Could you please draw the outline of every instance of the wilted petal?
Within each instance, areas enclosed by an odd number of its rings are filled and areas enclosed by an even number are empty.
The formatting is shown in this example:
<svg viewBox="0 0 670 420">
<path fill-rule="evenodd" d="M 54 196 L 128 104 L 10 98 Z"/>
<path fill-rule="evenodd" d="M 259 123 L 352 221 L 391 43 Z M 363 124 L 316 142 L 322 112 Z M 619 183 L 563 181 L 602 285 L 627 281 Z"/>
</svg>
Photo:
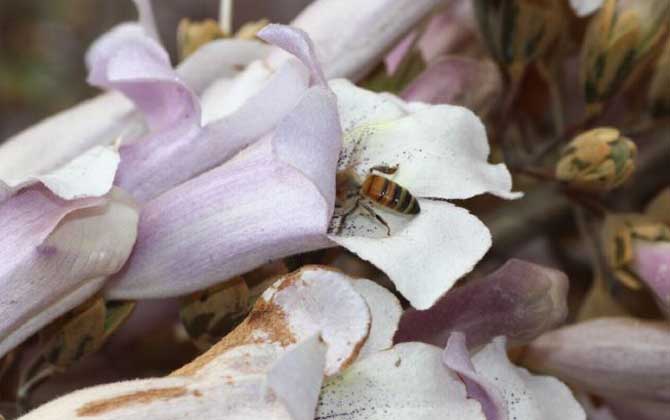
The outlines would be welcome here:
<svg viewBox="0 0 670 420">
<path fill-rule="evenodd" d="M 664 322 L 644 321 L 631 318 L 600 318 L 562 328 L 545 334 L 529 345 L 524 358 L 524 364 L 535 370 L 554 375 L 589 392 L 599 395 L 627 398 L 639 398 L 670 402 L 670 325 Z"/>
<path fill-rule="evenodd" d="M 112 147 L 96 146 L 62 166 L 42 175 L 36 174 L 17 179 L 11 178 L 0 180 L 0 203 L 18 190 L 39 182 L 57 196 L 66 200 L 89 197 L 100 197 L 108 193 L 112 187 L 118 164 L 120 159 L 118 153 Z"/>
<path fill-rule="evenodd" d="M 372 281 L 364 279 L 352 280 L 352 285 L 359 294 L 364 297 L 371 313 L 371 323 L 369 335 L 359 353 L 358 360 L 359 360 L 383 350 L 390 349 L 393 345 L 393 338 L 396 331 L 403 311 L 397 298 L 385 288 Z"/>
<path fill-rule="evenodd" d="M 561 272 L 523 261 L 513 259 L 487 277 L 470 282 L 463 286 L 452 290 L 429 309 L 424 311 L 409 310 L 404 313 L 397 333 L 395 337 L 395 342 L 420 341 L 443 347 L 451 333 L 458 331 L 466 334 L 469 348 L 476 348 L 487 343 L 495 337 L 505 335 L 516 344 L 524 344 L 561 323 L 568 314 L 567 301 L 568 278 Z"/>
<path fill-rule="evenodd" d="M 447 420 L 486 420 L 478 403 L 466 397 L 465 388 L 456 375 L 445 368 L 441 361 L 441 351 L 436 347 L 419 343 L 403 343 L 389 350 L 374 354 L 356 363 L 343 373 L 331 379 L 324 384 L 317 410 L 316 420 L 335 418 L 343 420 L 405 420 L 409 419 L 424 420 L 440 419 Z"/>
<path fill-rule="evenodd" d="M 458 374 L 465 384 L 469 397 L 478 401 L 481 405 L 487 420 L 507 420 L 507 404 L 495 384 L 480 376 L 475 369 L 470 359 L 470 355 L 466 343 L 466 338 L 464 334 L 460 332 L 454 332 L 450 336 L 443 354 L 443 361 L 446 366 Z"/>
<path fill-rule="evenodd" d="M 0 206 L 0 219 L 13 221 L 3 227 L 2 243 L 0 247 L 0 259 L 3 263 L 0 278 L 0 357 L 52 320 L 82 302 L 97 291 L 102 285 L 105 277 L 119 270 L 128 257 L 136 238 L 138 211 L 126 195 L 114 189 L 108 199 L 89 199 L 69 201 L 62 201 L 41 187 L 33 187 L 20 193 Z"/>
<path fill-rule="evenodd" d="M 360 231 L 352 231 L 346 235 L 329 235 L 330 239 L 380 268 L 390 277 L 402 295 L 408 299 L 414 308 L 425 309 L 433 305 L 443 294 L 447 292 L 460 277 L 469 272 L 490 247 L 491 241 L 490 233 L 481 221 L 465 210 L 449 203 L 426 200 L 419 200 L 421 208 L 420 217 L 415 217 L 401 230 L 392 232 L 392 236 L 369 237 L 365 225 L 353 218 L 352 223 L 356 223 L 361 227 Z M 376 210 L 392 226 L 393 213 L 382 210 Z M 377 227 L 374 220 L 367 220 L 373 227 Z"/>
<path fill-rule="evenodd" d="M 507 355 L 504 337 L 498 337 L 490 344 L 473 356 L 472 362 L 480 377 L 495 385 L 506 402 L 507 408 L 507 415 L 509 419 L 539 420 L 586 420 L 584 411 L 575 399 L 568 387 L 553 377 L 532 375 L 525 369 L 517 367 L 510 362 Z"/>
<path fill-rule="evenodd" d="M 288 348 L 318 334 L 328 347 L 324 372 L 328 375 L 335 374 L 351 363 L 355 358 L 368 334 L 370 323 L 370 313 L 364 299 L 354 289 L 350 283 L 352 279 L 342 273 L 318 266 L 306 266 L 299 270 L 281 277 L 269 288 L 262 295 L 245 321 L 207 352 L 173 374 L 190 376 L 211 370 L 210 364 L 232 347 L 261 343 L 277 345 L 283 348 Z"/>
<path fill-rule="evenodd" d="M 174 296 L 196 291 L 233 276 L 249 271 L 267 261 L 329 245 L 325 235 L 332 211 L 331 203 L 334 199 L 334 173 L 341 140 L 336 108 L 332 94 L 319 87 L 313 87 L 303 98 L 293 114 L 282 121 L 273 138 L 255 144 L 225 164 L 174 188 L 146 204 L 142 213 L 138 241 L 129 263 L 110 286 L 110 295 L 119 298 L 150 298 Z"/>
<path fill-rule="evenodd" d="M 574 11 L 578 16 L 583 17 L 587 16 L 593 13 L 602 6 L 604 0 L 570 0 L 570 4 Z"/>
<path fill-rule="evenodd" d="M 331 87 L 337 96 L 341 122 L 345 134 L 344 147 L 346 155 L 343 164 L 352 163 L 358 175 L 364 178 L 372 166 L 385 164 L 391 166 L 398 165 L 398 170 L 393 177 L 394 181 L 410 189 L 416 197 L 438 197 L 444 199 L 462 199 L 488 192 L 506 198 L 517 198 L 519 194 L 511 192 L 512 183 L 511 176 L 504 164 L 492 165 L 487 162 L 490 150 L 484 126 L 474 114 L 465 108 L 447 105 L 431 106 L 403 102 L 392 95 L 378 94 L 357 87 L 344 79 L 330 82 Z"/>
<path fill-rule="evenodd" d="M 633 247 L 635 256 L 632 268 L 642 281 L 653 291 L 662 307 L 666 312 L 670 314 L 670 242 L 654 242 L 642 240 L 635 240 Z"/>
<path fill-rule="evenodd" d="M 445 56 L 434 62 L 409 85 L 400 95 L 405 99 L 411 101 L 419 101 L 434 104 L 448 104 L 464 106 L 481 115 L 486 113 L 496 102 L 502 92 L 502 80 L 497 65 L 492 61 L 488 60 L 484 61 L 458 56 Z"/>
<path fill-rule="evenodd" d="M 379 62 L 384 55 L 402 35 L 406 33 L 435 7 L 440 4 L 440 0 L 370 0 L 363 2 L 352 0 L 331 1 L 327 0 L 320 0 L 312 3 L 293 21 L 292 25 L 305 31 L 312 39 L 327 79 L 342 77 L 356 80 L 361 78 Z M 284 54 L 277 53 L 269 59 L 276 60 Z"/>
</svg>

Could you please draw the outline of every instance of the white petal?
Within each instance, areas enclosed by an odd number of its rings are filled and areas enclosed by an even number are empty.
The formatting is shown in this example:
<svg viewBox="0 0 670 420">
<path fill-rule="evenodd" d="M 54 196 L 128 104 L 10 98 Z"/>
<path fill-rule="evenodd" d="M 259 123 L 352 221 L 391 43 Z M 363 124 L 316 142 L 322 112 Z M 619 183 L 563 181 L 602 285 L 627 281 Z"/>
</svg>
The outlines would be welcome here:
<svg viewBox="0 0 670 420">
<path fill-rule="evenodd" d="M 123 266 L 131 251 L 136 237 L 138 217 L 138 210 L 125 194 L 113 189 L 109 201 L 95 202 L 84 207 L 95 206 L 70 212 L 65 208 L 58 214 L 58 208 L 48 214 L 33 214 L 47 221 L 55 218 L 58 227 L 43 229 L 37 225 L 45 221 L 22 220 L 20 228 L 27 231 L 9 232 L 9 236 L 5 235 L 0 246 L 0 259 L 3 263 L 4 269 L 0 277 L 0 357 L 58 316 L 85 300 L 101 287 L 105 277 L 116 272 Z M 37 194 L 37 191 L 25 191 L 7 202 L 4 206 L 14 205 L 17 200 L 27 198 L 34 205 L 43 207 L 54 206 L 53 199 L 43 195 L 30 197 L 26 194 Z M 12 237 L 11 233 L 18 233 L 18 239 Z M 68 202 L 75 207 L 78 201 Z"/>
<path fill-rule="evenodd" d="M 398 170 L 391 178 L 419 197 L 439 197 L 445 199 L 464 199 L 487 192 L 506 198 L 517 198 L 519 194 L 511 193 L 512 179 L 504 164 L 492 165 L 487 162 L 490 151 L 484 125 L 472 112 L 462 107 L 448 105 L 422 106 L 417 108 L 415 104 L 402 104 L 401 99 L 387 95 L 380 95 L 357 87 L 345 80 L 337 80 L 330 83 L 337 96 L 341 122 L 345 134 L 344 141 L 345 157 L 340 167 L 352 164 L 359 177 L 365 178 L 371 167 L 381 165 L 393 166 L 398 165 Z"/>
<path fill-rule="evenodd" d="M 12 137 L 0 145 L 0 179 L 21 179 L 37 174 L 43 174 L 73 159 L 81 153 L 97 145 L 113 143 L 125 130 L 131 119 L 129 113 L 133 108 L 133 104 L 119 93 L 107 93 L 82 103 L 70 109 L 50 117 Z"/>
<path fill-rule="evenodd" d="M 570 0 L 570 4 L 573 9 L 578 16 L 583 17 L 587 16 L 593 13 L 602 6 L 605 0 Z"/>
<path fill-rule="evenodd" d="M 326 357 L 326 348 L 316 334 L 285 353 L 273 366 L 267 375 L 267 383 L 273 392 L 284 404 L 292 416 L 293 420 L 313 420 L 323 379 Z"/>
<path fill-rule="evenodd" d="M 429 200 L 420 200 L 421 212 L 408 223 L 403 230 L 392 232 L 391 236 L 378 238 L 362 236 L 343 236 L 329 235 L 330 239 L 374 264 L 388 275 L 402 294 L 416 309 L 426 309 L 451 288 L 458 279 L 469 272 L 490 247 L 491 243 L 490 233 L 481 221 L 467 211 L 448 203 Z M 379 214 L 389 221 L 392 215 L 379 209 Z M 377 226 L 378 222 L 371 220 L 369 224 Z"/>
<path fill-rule="evenodd" d="M 336 418 L 340 420 L 486 420 L 477 401 L 467 399 L 464 386 L 457 376 L 441 365 L 441 351 L 436 347 L 420 343 L 403 343 L 390 350 L 377 353 L 356 363 L 342 374 L 335 377 L 325 383 L 317 409 L 317 420 Z"/>
<path fill-rule="evenodd" d="M 4 183 L 14 191 L 36 183 L 41 183 L 57 196 L 67 200 L 88 197 L 100 197 L 108 193 L 112 187 L 117 168 L 120 161 L 119 153 L 112 146 L 96 146 L 61 167 L 41 175 L 31 175 L 25 178 L 4 179 Z"/>
<path fill-rule="evenodd" d="M 371 322 L 370 331 L 368 337 L 359 353 L 358 360 L 362 359 L 378 352 L 389 349 L 393 346 L 393 338 L 398 326 L 403 311 L 399 301 L 394 295 L 385 288 L 374 282 L 366 279 L 358 279 L 352 281 L 353 287 L 366 301 L 371 313 Z"/>
<path fill-rule="evenodd" d="M 479 375 L 497 386 L 507 403 L 508 419 L 541 420 L 586 420 L 584 411 L 575 399 L 568 387 L 553 377 L 532 375 L 525 369 L 514 366 L 507 357 L 505 338 L 499 337 L 476 354 L 472 359 L 474 365 Z"/>
</svg>

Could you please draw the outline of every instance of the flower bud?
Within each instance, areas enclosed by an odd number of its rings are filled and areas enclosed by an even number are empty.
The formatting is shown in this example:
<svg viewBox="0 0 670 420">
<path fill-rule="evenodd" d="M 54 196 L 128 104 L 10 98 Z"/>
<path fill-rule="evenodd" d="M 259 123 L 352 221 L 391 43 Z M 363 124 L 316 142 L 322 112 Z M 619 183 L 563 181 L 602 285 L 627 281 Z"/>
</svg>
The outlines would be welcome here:
<svg viewBox="0 0 670 420">
<path fill-rule="evenodd" d="M 670 116 L 670 36 L 666 41 L 664 49 L 661 56 L 656 64 L 654 73 L 650 87 L 649 94 L 649 99 L 652 116 L 660 118 Z"/>
<path fill-rule="evenodd" d="M 597 191 L 609 191 L 620 186 L 628 180 L 632 174 L 635 166 L 634 162 L 637 152 L 636 145 L 629 139 L 620 135 L 617 129 L 606 127 L 601 127 L 585 132 L 573 139 L 563 151 L 560 159 L 556 167 L 556 177 L 560 180 L 582 189 Z"/>
<path fill-rule="evenodd" d="M 183 60 L 203 45 L 213 40 L 226 37 L 226 35 L 222 30 L 217 22 L 211 19 L 204 20 L 199 22 L 193 22 L 186 18 L 180 21 L 177 31 L 177 45 L 180 60 Z"/>
<path fill-rule="evenodd" d="M 650 63 L 653 53 L 659 45 L 668 29 L 670 17 L 670 3 L 666 0 L 646 0 L 642 1 L 626 0 L 606 0 L 599 12 L 589 24 L 582 48 L 581 79 L 587 107 L 587 113 L 592 116 L 601 113 L 604 103 L 628 83 L 635 80 L 637 75 Z"/>
<path fill-rule="evenodd" d="M 560 35 L 564 9 L 560 0 L 475 0 L 475 9 L 481 32 L 488 47 L 493 55 L 508 73 L 512 80 L 519 80 L 528 64 L 533 62 L 545 54 Z"/>
<path fill-rule="evenodd" d="M 633 318 L 622 317 L 618 318 L 601 318 L 572 325 L 548 332 L 537 339 L 527 347 L 522 363 L 534 371 L 555 376 L 590 393 L 605 397 L 628 398 L 638 398 L 656 401 L 670 402 L 670 326 L 667 322 L 657 321 L 644 321 Z"/>
<path fill-rule="evenodd" d="M 634 214 L 617 214 L 608 216 L 605 221 L 603 229 L 603 241 L 606 258 L 619 281 L 630 288 L 636 290 L 642 286 L 638 274 L 640 267 L 638 263 L 643 262 L 645 274 L 654 270 L 648 265 L 657 260 L 657 253 L 653 244 L 666 244 L 670 239 L 670 227 L 650 217 Z"/>
<path fill-rule="evenodd" d="M 239 276 L 209 288 L 192 294 L 183 299 L 180 311 L 180 317 L 189 336 L 197 348 L 204 351 L 208 349 L 224 336 L 234 329 L 244 318 L 251 308 L 248 286 L 243 278 Z"/>
</svg>

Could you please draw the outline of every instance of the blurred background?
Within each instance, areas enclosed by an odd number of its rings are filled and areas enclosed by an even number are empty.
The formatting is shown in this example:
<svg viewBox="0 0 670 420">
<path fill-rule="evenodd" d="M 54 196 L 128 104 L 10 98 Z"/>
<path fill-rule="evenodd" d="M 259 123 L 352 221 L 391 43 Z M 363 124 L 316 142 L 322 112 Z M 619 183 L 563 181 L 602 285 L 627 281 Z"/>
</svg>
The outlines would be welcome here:
<svg viewBox="0 0 670 420">
<path fill-rule="evenodd" d="M 85 84 L 86 72 L 83 58 L 88 45 L 97 37 L 119 22 L 136 19 L 136 12 L 131 0 L 0 0 L 0 142 L 40 120 L 96 94 L 97 90 Z M 174 60 L 176 56 L 176 28 L 179 20 L 184 16 L 192 19 L 218 18 L 219 0 L 153 0 L 153 5 L 162 39 Z M 247 21 L 265 17 L 273 21 L 283 23 L 289 22 L 310 0 L 238 0 L 235 6 L 235 23 L 237 27 Z"/>
</svg>

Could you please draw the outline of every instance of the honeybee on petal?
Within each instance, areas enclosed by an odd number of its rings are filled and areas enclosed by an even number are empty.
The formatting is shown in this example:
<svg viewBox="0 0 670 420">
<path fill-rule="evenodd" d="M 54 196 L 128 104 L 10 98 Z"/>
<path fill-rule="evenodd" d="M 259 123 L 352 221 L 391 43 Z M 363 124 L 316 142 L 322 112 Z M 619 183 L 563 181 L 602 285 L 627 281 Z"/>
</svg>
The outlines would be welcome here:
<svg viewBox="0 0 670 420">
<path fill-rule="evenodd" d="M 337 197 L 340 204 L 355 199 L 354 203 L 342 216 L 342 222 L 360 207 L 386 227 L 388 236 L 390 233 L 390 228 L 387 222 L 363 201 L 366 199 L 373 204 L 402 215 L 416 215 L 421 211 L 418 201 L 407 188 L 384 176 L 374 173 L 378 172 L 383 174 L 392 175 L 397 172 L 398 166 L 382 166 L 371 167 L 366 178 L 361 183 L 359 178 L 350 167 L 337 173 Z"/>
</svg>

